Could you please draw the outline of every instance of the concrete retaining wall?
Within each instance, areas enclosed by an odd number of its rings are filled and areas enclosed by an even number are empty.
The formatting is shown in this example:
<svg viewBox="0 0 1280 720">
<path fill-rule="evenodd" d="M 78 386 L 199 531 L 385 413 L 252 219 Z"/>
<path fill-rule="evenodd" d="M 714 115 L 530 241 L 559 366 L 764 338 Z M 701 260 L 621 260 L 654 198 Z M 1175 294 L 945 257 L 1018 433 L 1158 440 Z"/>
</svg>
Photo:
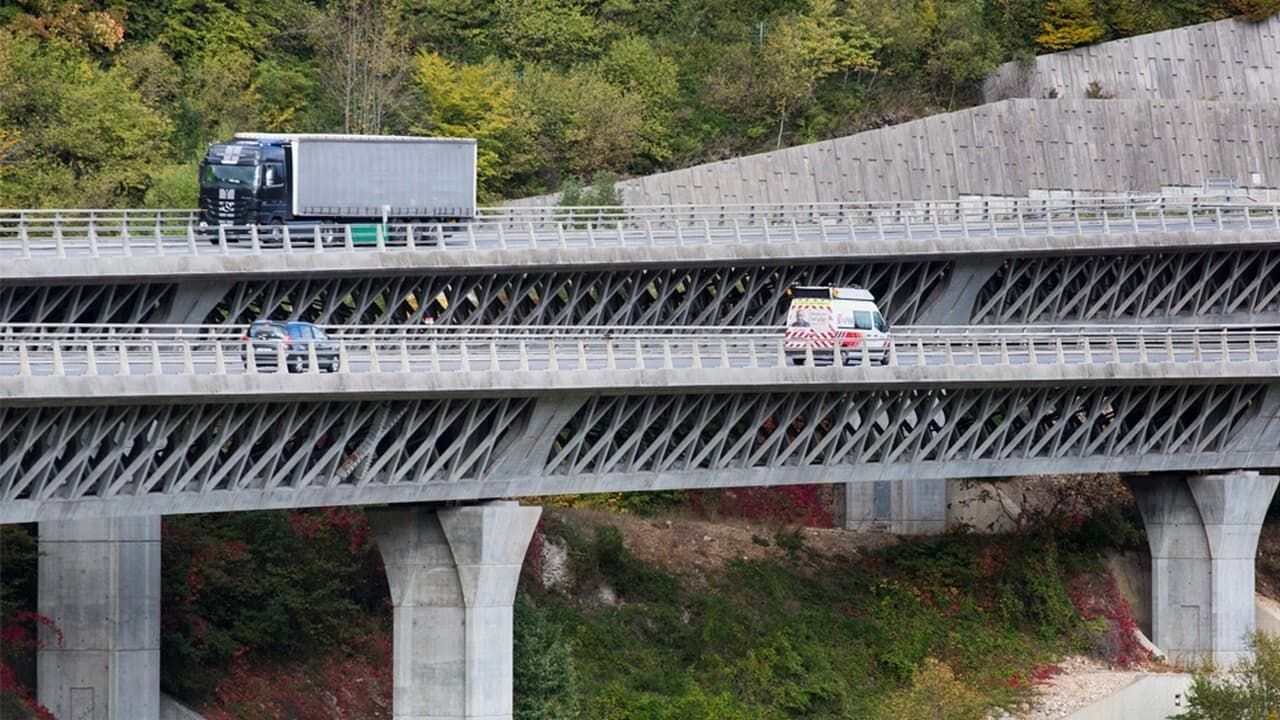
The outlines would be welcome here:
<svg viewBox="0 0 1280 720">
<path fill-rule="evenodd" d="M 1030 65 L 1007 62 L 983 83 L 984 103 L 1012 98 L 1085 98 L 1091 82 L 1098 82 L 1102 92 L 1117 98 L 1280 102 L 1280 14 L 1258 24 L 1231 19 L 1138 36 L 1041 56 Z"/>
<path fill-rule="evenodd" d="M 626 205 L 737 204 L 879 200 L 952 199 L 962 196 L 1027 196 L 1059 190 L 1085 194 L 1158 193 L 1169 186 L 1200 187 L 1226 181 L 1248 191 L 1280 186 L 1280 103 L 1068 99 L 1052 100 L 1013 99 L 836 139 L 619 182 Z"/>
</svg>

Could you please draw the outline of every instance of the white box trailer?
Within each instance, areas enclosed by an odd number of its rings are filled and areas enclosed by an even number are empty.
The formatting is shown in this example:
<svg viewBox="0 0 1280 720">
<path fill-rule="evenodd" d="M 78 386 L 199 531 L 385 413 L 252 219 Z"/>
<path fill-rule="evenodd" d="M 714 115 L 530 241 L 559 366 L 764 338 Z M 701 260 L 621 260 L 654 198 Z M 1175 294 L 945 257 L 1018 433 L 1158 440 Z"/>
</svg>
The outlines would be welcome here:
<svg viewBox="0 0 1280 720">
<path fill-rule="evenodd" d="M 475 139 L 366 135 L 238 133 L 232 141 L 212 144 L 200 167 L 201 192 L 200 217 L 202 226 L 262 226 L 317 223 L 464 223 L 474 218 L 476 210 L 476 143 Z"/>
<path fill-rule="evenodd" d="M 290 136 L 293 162 L 292 209 L 296 217 L 347 218 L 441 219 L 445 218 L 468 219 L 474 217 L 476 205 L 476 140 L 452 138 L 312 134 Z"/>
</svg>

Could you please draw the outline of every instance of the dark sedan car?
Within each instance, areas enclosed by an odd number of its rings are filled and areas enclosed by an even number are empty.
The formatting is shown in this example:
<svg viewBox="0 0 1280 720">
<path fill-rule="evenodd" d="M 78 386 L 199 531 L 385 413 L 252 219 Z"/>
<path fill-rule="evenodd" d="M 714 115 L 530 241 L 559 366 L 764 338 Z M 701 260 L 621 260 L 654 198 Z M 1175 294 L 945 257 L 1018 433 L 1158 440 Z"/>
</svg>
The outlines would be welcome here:
<svg viewBox="0 0 1280 720">
<path fill-rule="evenodd" d="M 338 369 L 340 352 L 339 344 L 331 339 L 324 330 L 308 322 L 294 321 L 254 321 L 242 339 L 246 343 L 243 358 L 247 368 L 251 352 L 256 369 L 275 371 L 282 353 L 289 372 L 304 372 L 309 369 L 311 355 L 309 347 L 314 344 L 318 369 L 332 373 Z"/>
</svg>

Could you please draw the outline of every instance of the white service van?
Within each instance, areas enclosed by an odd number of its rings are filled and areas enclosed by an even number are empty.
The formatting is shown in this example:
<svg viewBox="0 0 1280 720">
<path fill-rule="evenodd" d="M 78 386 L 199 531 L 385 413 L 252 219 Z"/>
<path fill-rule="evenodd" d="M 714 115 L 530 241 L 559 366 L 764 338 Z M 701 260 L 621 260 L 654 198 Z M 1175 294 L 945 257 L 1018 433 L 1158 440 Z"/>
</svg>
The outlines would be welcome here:
<svg viewBox="0 0 1280 720">
<path fill-rule="evenodd" d="M 833 363 L 837 348 L 843 364 L 859 364 L 865 354 L 870 361 L 887 364 L 892 350 L 890 327 L 877 306 L 873 295 L 867 289 L 818 286 L 798 286 L 790 289 L 791 302 L 787 312 L 784 344 L 786 356 L 795 364 L 802 364 L 811 355 L 816 365 Z"/>
</svg>

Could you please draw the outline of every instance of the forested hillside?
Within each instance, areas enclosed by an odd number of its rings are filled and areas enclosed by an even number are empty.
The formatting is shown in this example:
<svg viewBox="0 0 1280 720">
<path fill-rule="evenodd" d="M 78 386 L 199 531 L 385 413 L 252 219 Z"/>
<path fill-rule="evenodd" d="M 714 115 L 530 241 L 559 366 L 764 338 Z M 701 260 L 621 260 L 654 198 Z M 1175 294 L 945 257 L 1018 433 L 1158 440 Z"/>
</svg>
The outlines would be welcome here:
<svg viewBox="0 0 1280 720">
<path fill-rule="evenodd" d="M 0 1 L 0 207 L 194 207 L 196 162 L 205 145 L 239 131 L 343 132 L 472 136 L 479 140 L 482 202 L 554 191 L 568 178 L 640 174 L 836 136 L 971 103 L 976 82 L 1000 61 L 1229 16 L 1265 17 L 1280 9 L 1280 0 L 473 0 L 85 0 Z"/>
</svg>

